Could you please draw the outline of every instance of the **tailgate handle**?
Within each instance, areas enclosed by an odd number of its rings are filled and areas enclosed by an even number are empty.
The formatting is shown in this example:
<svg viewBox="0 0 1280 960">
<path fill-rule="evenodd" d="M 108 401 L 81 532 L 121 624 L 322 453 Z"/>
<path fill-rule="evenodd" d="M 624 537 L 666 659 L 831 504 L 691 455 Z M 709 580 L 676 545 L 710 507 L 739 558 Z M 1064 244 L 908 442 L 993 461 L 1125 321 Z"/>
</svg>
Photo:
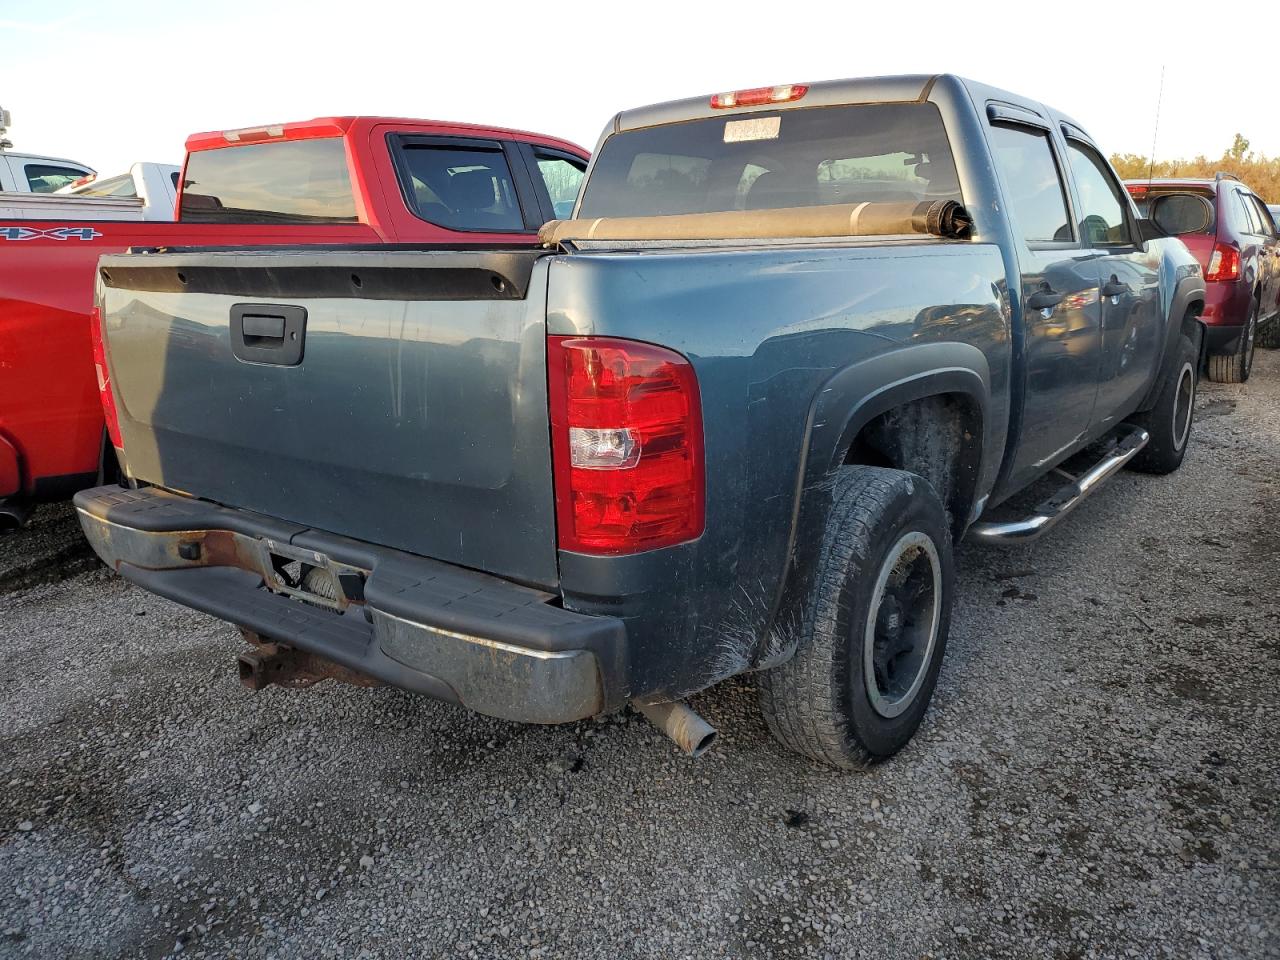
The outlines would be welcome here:
<svg viewBox="0 0 1280 960">
<path fill-rule="evenodd" d="M 229 320 L 231 349 L 235 357 L 245 362 L 281 366 L 295 366 L 301 363 L 303 358 L 307 318 L 307 309 L 298 305 L 285 304 L 239 303 L 231 307 Z"/>
<path fill-rule="evenodd" d="M 247 343 L 251 338 L 283 340 L 285 333 L 285 318 L 281 316 L 253 315 L 244 315 L 242 325 L 243 335 Z"/>
</svg>

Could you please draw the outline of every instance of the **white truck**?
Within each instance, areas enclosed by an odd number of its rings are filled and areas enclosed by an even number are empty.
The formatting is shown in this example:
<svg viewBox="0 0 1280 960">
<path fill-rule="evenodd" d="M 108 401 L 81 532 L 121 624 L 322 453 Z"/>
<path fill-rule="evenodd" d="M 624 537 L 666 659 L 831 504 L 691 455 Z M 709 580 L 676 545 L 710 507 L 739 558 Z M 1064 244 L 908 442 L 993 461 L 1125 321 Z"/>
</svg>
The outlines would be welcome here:
<svg viewBox="0 0 1280 960">
<path fill-rule="evenodd" d="M 0 220 L 59 220 L 173 221 L 180 167 L 168 164 L 134 163 L 127 173 L 103 179 L 89 173 L 66 183 L 55 192 L 24 192 L 0 193 Z"/>
<path fill-rule="evenodd" d="M 28 194 L 49 194 L 84 176 L 96 173 L 91 167 L 65 159 L 0 150 L 0 191 Z"/>
<path fill-rule="evenodd" d="M 11 152 L 13 144 L 7 138 L 8 129 L 12 123 L 11 112 L 0 107 L 0 192 L 29 193 L 51 193 L 79 178 L 96 173 L 93 169 L 77 162 L 58 158 Z"/>
</svg>

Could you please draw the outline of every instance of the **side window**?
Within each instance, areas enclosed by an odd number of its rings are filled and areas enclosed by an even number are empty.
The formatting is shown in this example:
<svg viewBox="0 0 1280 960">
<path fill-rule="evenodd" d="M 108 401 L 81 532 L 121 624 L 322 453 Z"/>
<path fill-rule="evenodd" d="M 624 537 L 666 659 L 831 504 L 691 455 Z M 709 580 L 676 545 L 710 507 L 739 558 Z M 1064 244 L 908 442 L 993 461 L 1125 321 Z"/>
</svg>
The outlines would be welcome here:
<svg viewBox="0 0 1280 960">
<path fill-rule="evenodd" d="M 1261 226 L 1261 235 L 1265 236 L 1274 237 L 1277 235 L 1276 227 L 1274 221 L 1266 207 L 1256 195 L 1250 195 L 1248 199 L 1252 203 Z"/>
<path fill-rule="evenodd" d="M 1035 130 L 995 125 L 990 128 L 990 138 L 995 161 L 1002 173 L 1012 216 L 1024 239 L 1030 242 L 1074 241 L 1074 232 L 1071 228 L 1063 186 L 1047 134 Z"/>
<path fill-rule="evenodd" d="M 1074 140 L 1068 140 L 1069 162 L 1081 200 L 1081 234 L 1088 246 L 1124 245 L 1132 241 L 1125 213 L 1123 195 L 1103 160 L 1090 148 Z"/>
<path fill-rule="evenodd" d="M 1239 201 L 1243 214 L 1241 219 L 1243 231 L 1256 235 L 1262 232 L 1262 224 L 1258 212 L 1254 207 L 1248 195 L 1236 189 L 1235 193 Z"/>
<path fill-rule="evenodd" d="M 500 148 L 431 145 L 408 142 L 402 144 L 405 172 L 409 178 L 406 193 L 415 212 L 423 219 L 450 229 L 483 232 L 522 232 L 526 230 L 508 165 Z"/>
<path fill-rule="evenodd" d="M 550 197 L 556 219 L 566 219 L 570 217 L 585 173 L 585 167 L 582 161 L 570 159 L 561 155 L 547 153 L 535 149 L 535 156 L 540 174 Z"/>
<path fill-rule="evenodd" d="M 1258 219 L 1262 219 L 1262 232 L 1269 237 L 1276 237 L 1276 221 L 1270 210 L 1267 210 L 1267 205 L 1256 197 L 1252 197 L 1253 205 L 1257 207 L 1258 211 Z"/>
<path fill-rule="evenodd" d="M 24 169 L 26 178 L 31 192 L 42 193 L 51 193 L 63 187 L 85 175 L 84 171 L 74 168 L 43 164 L 26 164 Z"/>
</svg>

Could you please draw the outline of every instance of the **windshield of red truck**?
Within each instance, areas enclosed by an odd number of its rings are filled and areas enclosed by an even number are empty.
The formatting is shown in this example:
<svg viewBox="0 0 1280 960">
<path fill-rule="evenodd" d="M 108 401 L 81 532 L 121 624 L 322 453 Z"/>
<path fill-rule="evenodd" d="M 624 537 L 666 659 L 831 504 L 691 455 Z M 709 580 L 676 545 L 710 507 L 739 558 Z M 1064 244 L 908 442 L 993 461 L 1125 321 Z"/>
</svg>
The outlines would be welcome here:
<svg viewBox="0 0 1280 960">
<path fill-rule="evenodd" d="M 610 136 L 602 146 L 586 186 L 578 216 L 584 218 L 687 214 L 872 202 L 905 202 L 927 200 L 961 200 L 957 174 L 941 117 L 932 103 L 889 104 L 807 108 L 712 117 L 634 130 Z"/>
<path fill-rule="evenodd" d="M 220 223 L 350 223 L 358 219 L 343 139 L 337 137 L 289 141 L 285 140 L 193 152 L 188 157 L 178 220 L 183 222 Z"/>
</svg>

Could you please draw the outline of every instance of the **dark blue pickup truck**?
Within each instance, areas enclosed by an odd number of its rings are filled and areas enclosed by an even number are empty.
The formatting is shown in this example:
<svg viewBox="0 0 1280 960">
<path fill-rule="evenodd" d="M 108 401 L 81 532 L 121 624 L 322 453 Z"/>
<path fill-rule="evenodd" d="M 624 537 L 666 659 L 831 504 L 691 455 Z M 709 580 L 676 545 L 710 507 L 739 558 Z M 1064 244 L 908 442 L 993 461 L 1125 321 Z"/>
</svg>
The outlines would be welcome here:
<svg viewBox="0 0 1280 960">
<path fill-rule="evenodd" d="M 782 85 L 621 112 L 602 135 L 572 218 L 543 226 L 543 247 L 140 252 L 103 258 L 99 270 L 100 329 L 125 481 L 75 498 L 86 535 L 105 562 L 141 587 L 237 624 L 253 645 L 239 660 L 244 682 L 304 685 L 326 677 L 395 685 L 515 721 L 565 723 L 634 704 L 693 753 L 715 734 L 682 700 L 731 675 L 757 670 L 767 724 L 786 746 L 839 767 L 890 757 L 916 730 L 938 679 L 953 600 L 953 543 L 965 536 L 999 544 L 1040 535 L 1123 465 L 1161 474 L 1178 468 L 1189 440 L 1202 341 L 1202 271 L 1181 242 L 1156 236 L 1080 124 L 1036 102 L 949 75 Z M 1011 497 L 1067 463 L 1069 477 L 1058 491 L 1010 516 Z M 497 153 L 488 167 L 495 207 L 508 187 Z"/>
</svg>

